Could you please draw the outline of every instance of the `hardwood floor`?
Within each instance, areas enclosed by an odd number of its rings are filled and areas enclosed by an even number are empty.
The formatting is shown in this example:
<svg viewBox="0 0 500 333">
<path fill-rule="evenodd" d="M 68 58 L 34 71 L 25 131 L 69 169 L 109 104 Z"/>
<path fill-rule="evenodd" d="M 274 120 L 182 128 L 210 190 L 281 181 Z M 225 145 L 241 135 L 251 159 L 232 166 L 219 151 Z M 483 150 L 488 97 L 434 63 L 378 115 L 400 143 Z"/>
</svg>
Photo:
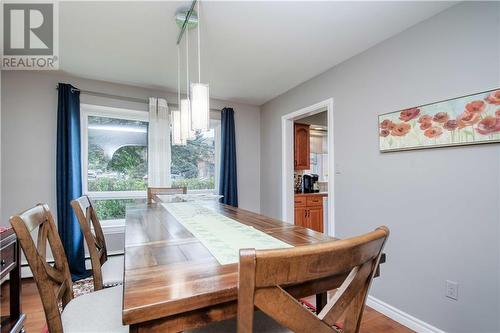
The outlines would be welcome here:
<svg viewBox="0 0 500 333">
<path fill-rule="evenodd" d="M 25 330 L 28 333 L 34 332 L 39 333 L 45 325 L 45 319 L 42 305 L 36 285 L 32 279 L 22 279 L 22 294 L 21 296 L 22 312 L 26 314 Z M 9 301 L 9 293 L 8 282 L 5 282 L 1 287 L 1 312 L 3 316 L 9 313 L 8 303 Z"/>
<path fill-rule="evenodd" d="M 35 284 L 32 279 L 24 279 L 22 285 L 22 310 L 27 315 L 27 319 L 25 328 L 27 333 L 39 333 L 45 325 L 45 319 L 41 301 Z M 363 319 L 361 330 L 362 333 L 402 333 L 413 332 L 413 331 L 370 308 L 366 307 Z M 8 298 L 9 294 L 8 285 L 8 281 L 1 286 L 1 311 L 2 315 L 8 314 Z"/>
</svg>

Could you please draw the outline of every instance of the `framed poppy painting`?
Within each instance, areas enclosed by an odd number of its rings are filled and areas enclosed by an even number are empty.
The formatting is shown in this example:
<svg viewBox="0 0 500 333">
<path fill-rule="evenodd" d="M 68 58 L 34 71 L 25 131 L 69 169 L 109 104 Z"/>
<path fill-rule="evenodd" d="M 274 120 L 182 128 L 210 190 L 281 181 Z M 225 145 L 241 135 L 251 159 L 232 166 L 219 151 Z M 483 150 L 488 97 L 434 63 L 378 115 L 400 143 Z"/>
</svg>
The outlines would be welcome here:
<svg viewBox="0 0 500 333">
<path fill-rule="evenodd" d="M 500 142 L 500 88 L 489 91 L 465 96 L 420 106 L 380 115 L 378 130 L 380 151 L 385 152 L 451 146 Z"/>
</svg>

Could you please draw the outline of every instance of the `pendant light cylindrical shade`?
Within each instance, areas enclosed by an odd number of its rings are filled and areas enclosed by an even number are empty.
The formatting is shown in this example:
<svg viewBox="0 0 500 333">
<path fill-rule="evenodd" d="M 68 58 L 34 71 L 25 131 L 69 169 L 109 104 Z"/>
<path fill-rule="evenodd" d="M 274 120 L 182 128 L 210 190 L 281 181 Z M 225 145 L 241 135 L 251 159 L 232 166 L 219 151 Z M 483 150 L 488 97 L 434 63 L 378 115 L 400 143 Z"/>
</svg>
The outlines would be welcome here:
<svg viewBox="0 0 500 333">
<path fill-rule="evenodd" d="M 194 133 L 191 129 L 191 119 L 190 100 L 188 99 L 182 99 L 180 105 L 181 130 L 181 139 L 184 145 L 185 143 L 186 145 L 186 141 L 190 139 L 194 138 Z"/>
<path fill-rule="evenodd" d="M 191 83 L 191 91 L 190 95 L 191 99 L 191 129 L 197 131 L 195 130 L 205 131 L 209 130 L 209 112 L 210 108 L 209 103 L 209 85 L 201 83 Z"/>
<path fill-rule="evenodd" d="M 172 144 L 175 145 L 181 145 L 183 144 L 181 134 L 181 112 L 178 110 L 175 110 L 171 111 L 172 134 Z"/>
<path fill-rule="evenodd" d="M 191 124 L 192 130 L 199 131 L 208 131 L 210 127 L 209 119 L 210 115 L 209 89 L 209 85 L 201 83 L 201 58 L 200 35 L 200 1 L 197 2 L 198 15 L 197 38 L 198 64 L 198 83 L 191 83 L 190 87 L 191 95 Z"/>
</svg>

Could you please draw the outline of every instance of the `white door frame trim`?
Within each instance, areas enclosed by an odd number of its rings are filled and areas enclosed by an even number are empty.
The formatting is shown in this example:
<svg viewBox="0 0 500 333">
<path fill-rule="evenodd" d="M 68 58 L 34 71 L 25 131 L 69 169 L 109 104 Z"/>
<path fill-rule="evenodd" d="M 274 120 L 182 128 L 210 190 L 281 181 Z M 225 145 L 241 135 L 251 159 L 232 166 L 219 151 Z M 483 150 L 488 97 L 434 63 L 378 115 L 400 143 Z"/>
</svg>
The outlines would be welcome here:
<svg viewBox="0 0 500 333">
<path fill-rule="evenodd" d="M 294 171 L 293 158 L 294 152 L 293 123 L 296 119 L 322 112 L 326 108 L 327 113 L 328 129 L 327 139 L 328 145 L 328 220 L 326 224 L 327 228 L 326 233 L 331 236 L 335 236 L 335 226 L 334 219 L 335 215 L 334 194 L 334 150 L 334 136 L 333 97 L 282 116 L 282 220 L 292 224 L 294 223 L 294 188 L 293 179 Z"/>
</svg>

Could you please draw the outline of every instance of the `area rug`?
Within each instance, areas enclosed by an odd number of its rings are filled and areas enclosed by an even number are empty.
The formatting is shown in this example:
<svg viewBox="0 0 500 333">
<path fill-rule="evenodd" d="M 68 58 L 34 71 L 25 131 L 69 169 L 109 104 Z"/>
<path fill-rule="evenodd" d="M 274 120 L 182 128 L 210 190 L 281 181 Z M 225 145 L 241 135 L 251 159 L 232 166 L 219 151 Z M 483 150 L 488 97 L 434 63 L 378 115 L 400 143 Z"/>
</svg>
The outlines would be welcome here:
<svg viewBox="0 0 500 333">
<path fill-rule="evenodd" d="M 93 280 L 92 276 L 84 279 L 73 282 L 73 289 L 74 297 L 77 297 L 94 291 Z M 104 284 L 104 288 L 114 287 L 122 284 L 120 283 L 115 283 L 113 284 Z"/>
<path fill-rule="evenodd" d="M 73 282 L 73 290 L 74 296 L 75 298 L 82 295 L 90 293 L 94 291 L 93 280 L 92 276 L 88 278 L 84 279 Z"/>
<path fill-rule="evenodd" d="M 315 306 L 306 300 L 304 299 L 299 299 L 298 301 L 307 309 L 312 312 L 316 314 L 317 313 L 317 309 L 316 306 Z M 336 323 L 334 326 L 334 327 L 337 331 L 337 332 L 341 333 L 343 332 L 342 325 L 341 323 Z"/>
</svg>

